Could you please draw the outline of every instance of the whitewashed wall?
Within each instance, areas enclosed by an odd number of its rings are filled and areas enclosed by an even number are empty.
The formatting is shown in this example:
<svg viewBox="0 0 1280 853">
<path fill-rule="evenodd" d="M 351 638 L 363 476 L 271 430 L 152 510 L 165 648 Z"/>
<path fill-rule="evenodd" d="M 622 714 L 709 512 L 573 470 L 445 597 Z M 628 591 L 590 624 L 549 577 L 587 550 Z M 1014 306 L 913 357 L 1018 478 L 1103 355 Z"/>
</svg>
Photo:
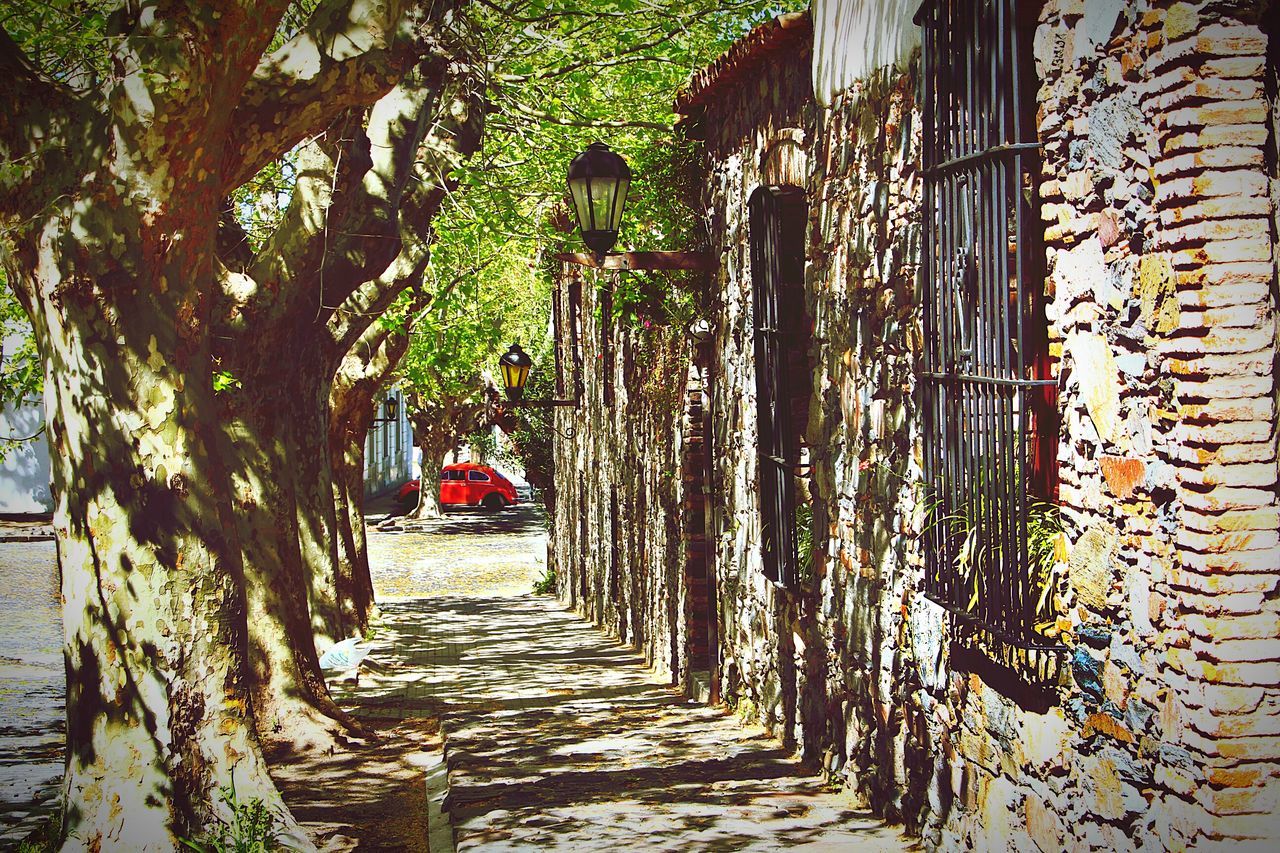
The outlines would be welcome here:
<svg viewBox="0 0 1280 853">
<path fill-rule="evenodd" d="M 830 107 L 838 93 L 846 91 L 878 69 L 892 65 L 903 66 L 919 43 L 919 30 L 911 20 L 921 0 L 813 0 L 811 12 L 814 28 L 814 50 L 813 79 L 816 98 L 823 107 Z"/>
<path fill-rule="evenodd" d="M 397 389 L 390 392 L 401 399 L 397 420 L 393 423 L 376 424 L 366 439 L 365 460 L 365 485 L 366 497 L 378 496 L 394 489 L 416 476 L 413 465 L 413 443 L 412 428 L 408 420 L 402 393 Z M 387 396 L 381 394 L 378 398 L 379 417 L 384 413 L 383 404 Z"/>
</svg>

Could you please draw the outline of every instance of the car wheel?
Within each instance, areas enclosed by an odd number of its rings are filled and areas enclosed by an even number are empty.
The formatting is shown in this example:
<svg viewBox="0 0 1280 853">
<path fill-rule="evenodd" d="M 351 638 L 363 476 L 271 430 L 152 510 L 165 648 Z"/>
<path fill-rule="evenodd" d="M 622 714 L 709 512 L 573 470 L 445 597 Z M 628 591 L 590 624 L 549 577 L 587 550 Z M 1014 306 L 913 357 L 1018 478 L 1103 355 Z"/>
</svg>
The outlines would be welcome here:
<svg viewBox="0 0 1280 853">
<path fill-rule="evenodd" d="M 502 509 L 505 505 L 504 499 L 498 493 L 491 493 L 484 497 L 481 503 L 482 507 L 488 510 L 494 511 Z"/>
<path fill-rule="evenodd" d="M 417 509 L 420 496 L 418 492 L 412 492 L 399 499 L 399 502 L 402 509 L 406 514 L 412 512 Z"/>
</svg>

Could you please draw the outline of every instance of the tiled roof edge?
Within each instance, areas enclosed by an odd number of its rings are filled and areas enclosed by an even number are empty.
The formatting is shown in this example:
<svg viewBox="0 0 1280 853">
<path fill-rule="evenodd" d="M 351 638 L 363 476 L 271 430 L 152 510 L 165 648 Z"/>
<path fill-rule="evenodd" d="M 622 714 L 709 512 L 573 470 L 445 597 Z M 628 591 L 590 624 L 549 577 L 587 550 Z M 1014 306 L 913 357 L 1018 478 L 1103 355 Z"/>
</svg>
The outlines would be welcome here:
<svg viewBox="0 0 1280 853">
<path fill-rule="evenodd" d="M 808 11 L 781 15 L 758 26 L 734 44 L 723 54 L 705 68 L 693 74 L 689 81 L 677 92 L 674 107 L 676 113 L 686 115 L 714 98 L 721 90 L 735 82 L 771 55 L 790 47 L 798 41 L 812 37 L 812 21 Z"/>
</svg>

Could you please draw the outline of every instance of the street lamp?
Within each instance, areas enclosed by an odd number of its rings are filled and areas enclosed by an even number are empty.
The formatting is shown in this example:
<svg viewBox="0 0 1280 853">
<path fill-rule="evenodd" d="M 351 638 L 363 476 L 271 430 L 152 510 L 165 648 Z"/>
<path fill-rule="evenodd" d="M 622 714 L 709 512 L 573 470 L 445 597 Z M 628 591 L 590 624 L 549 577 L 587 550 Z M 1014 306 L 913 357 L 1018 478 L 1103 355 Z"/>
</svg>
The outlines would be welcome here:
<svg viewBox="0 0 1280 853">
<path fill-rule="evenodd" d="M 531 360 L 518 344 L 512 344 L 508 351 L 500 357 L 499 364 L 504 381 L 505 391 L 508 399 L 514 402 L 520 401 L 532 364 Z"/>
<path fill-rule="evenodd" d="M 398 420 L 399 404 L 399 399 L 394 395 L 388 395 L 384 402 L 384 410 L 385 416 L 380 418 L 375 415 L 373 419 L 373 423 L 393 423 Z"/>
<path fill-rule="evenodd" d="M 532 367 L 532 361 L 519 345 L 513 343 L 507 352 L 500 357 L 499 366 L 503 377 L 506 396 L 513 406 L 541 408 L 556 406 L 576 406 L 578 401 L 553 399 L 543 400 L 523 400 L 523 391 Z"/>
<path fill-rule="evenodd" d="M 585 244 L 594 254 L 599 263 L 616 243 L 632 174 L 625 160 L 602 143 L 594 142 L 571 162 L 568 171 L 568 185 L 579 229 Z"/>
</svg>

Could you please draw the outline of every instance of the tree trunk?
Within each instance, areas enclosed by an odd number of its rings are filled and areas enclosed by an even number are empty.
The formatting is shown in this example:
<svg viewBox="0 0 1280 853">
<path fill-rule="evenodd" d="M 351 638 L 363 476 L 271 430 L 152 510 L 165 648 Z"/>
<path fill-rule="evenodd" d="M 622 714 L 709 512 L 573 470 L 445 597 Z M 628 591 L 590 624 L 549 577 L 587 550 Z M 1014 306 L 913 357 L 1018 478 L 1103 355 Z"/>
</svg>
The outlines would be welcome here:
<svg viewBox="0 0 1280 853">
<path fill-rule="evenodd" d="M 369 563 L 363 506 L 364 490 L 364 450 L 371 415 L 354 414 L 350 421 L 335 427 L 336 413 L 331 413 L 330 450 L 334 468 L 333 483 L 339 530 L 338 560 L 341 572 L 351 578 L 352 609 L 358 626 L 363 630 L 367 628 L 374 609 L 374 594 Z"/>
<path fill-rule="evenodd" d="M 190 260 L 129 257 L 129 268 L 84 269 L 95 261 L 79 253 L 74 259 L 52 256 L 22 288 L 47 365 L 46 378 L 65 633 L 67 752 L 63 794 L 63 832 L 68 848 L 174 850 L 182 837 L 196 837 L 213 814 L 226 811 L 213 792 L 233 781 L 241 801 L 260 800 L 294 826 L 265 769 L 255 728 L 246 670 L 246 606 L 239 550 L 227 534 L 235 529 L 227 474 L 219 460 L 206 317 L 194 287 L 177 287 L 177 281 L 200 282 L 200 267 Z M 112 222 L 111 234 L 146 233 L 139 223 Z M 175 283 L 157 288 L 148 276 Z"/>
<path fill-rule="evenodd" d="M 338 561 L 337 524 L 328 436 L 329 412 L 329 376 L 304 376 L 297 396 L 298 406 L 292 416 L 293 446 L 296 460 L 292 470 L 298 498 L 297 508 L 301 551 L 306 572 L 315 638 L 321 643 L 346 638 L 356 626 L 352 604 L 352 579 L 349 568 Z"/>
<path fill-rule="evenodd" d="M 241 388 L 224 393 L 224 453 L 231 467 L 236 509 L 235 523 L 245 571 L 252 695 L 262 740 L 300 750 L 328 750 L 342 734 L 364 735 L 364 730 L 332 701 L 318 660 L 315 639 L 316 620 L 311 605 L 312 569 L 303 550 L 305 502 L 298 500 L 296 469 L 313 463 L 312 458 L 301 454 L 293 441 L 295 430 L 280 413 L 291 409 L 300 418 L 303 407 L 283 375 L 270 372 L 276 360 L 263 357 L 258 373 L 247 375 Z M 283 409 L 285 400 L 294 400 L 296 405 Z"/>
<path fill-rule="evenodd" d="M 422 452 L 421 465 L 420 494 L 419 504 L 412 516 L 417 519 L 433 519 L 443 517 L 444 513 L 440 499 L 441 471 L 444 466 L 444 459 L 449 449 L 443 445 L 424 442 L 419 445 Z"/>
</svg>

